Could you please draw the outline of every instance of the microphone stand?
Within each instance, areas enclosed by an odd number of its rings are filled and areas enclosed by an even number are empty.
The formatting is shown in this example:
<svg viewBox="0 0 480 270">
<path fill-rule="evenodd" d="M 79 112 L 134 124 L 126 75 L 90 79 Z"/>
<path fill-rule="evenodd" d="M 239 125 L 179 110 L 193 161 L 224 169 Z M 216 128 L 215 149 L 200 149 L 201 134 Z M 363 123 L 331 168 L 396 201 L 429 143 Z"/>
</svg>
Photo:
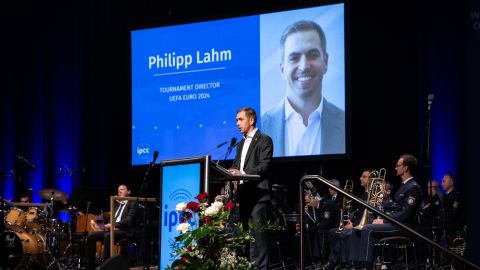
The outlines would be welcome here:
<svg viewBox="0 0 480 270">
<path fill-rule="evenodd" d="M 83 249 L 83 254 L 86 254 L 88 248 L 86 246 L 88 243 L 88 229 L 87 231 L 88 225 L 89 210 L 90 204 L 92 202 L 88 201 L 87 202 L 85 217 L 84 232 L 82 239 Z M 82 258 L 81 257 L 79 260 L 79 267 L 80 269 L 83 263 Z M 109 247 L 112 248 L 114 247 Z"/>
<path fill-rule="evenodd" d="M 427 177 L 428 181 L 427 182 L 427 190 L 429 184 L 431 189 L 433 189 L 432 168 L 432 160 L 431 137 L 431 107 L 433 99 L 433 94 L 429 94 L 427 98 L 427 105 L 428 103 L 427 112 L 426 130 L 427 136 L 426 147 Z M 434 268 L 436 264 L 435 259 L 435 250 L 429 247 L 429 254 L 428 256 L 430 260 L 430 267 Z M 434 231 L 434 219 L 435 218 L 431 217 L 430 225 L 431 233 L 436 234 Z M 430 200 L 431 208 L 433 205 L 433 193 L 430 189 Z M 428 189 L 427 192 L 428 194 Z"/>
<path fill-rule="evenodd" d="M 155 150 L 153 161 L 149 163 L 149 166 L 144 176 L 141 187 L 140 188 L 139 195 L 137 198 L 136 204 L 136 208 L 140 205 L 139 200 L 139 199 L 142 195 L 145 199 L 143 210 L 143 234 L 142 239 L 143 237 L 142 243 L 140 243 L 142 246 L 143 257 L 144 263 L 143 269 L 145 270 L 149 270 L 150 263 L 147 259 L 146 244 L 147 238 L 146 240 L 147 224 L 147 217 L 146 219 L 147 211 L 147 205 L 148 183 L 148 177 L 151 170 L 154 166 L 156 160 L 158 156 L 158 152 L 156 151 Z"/>
</svg>

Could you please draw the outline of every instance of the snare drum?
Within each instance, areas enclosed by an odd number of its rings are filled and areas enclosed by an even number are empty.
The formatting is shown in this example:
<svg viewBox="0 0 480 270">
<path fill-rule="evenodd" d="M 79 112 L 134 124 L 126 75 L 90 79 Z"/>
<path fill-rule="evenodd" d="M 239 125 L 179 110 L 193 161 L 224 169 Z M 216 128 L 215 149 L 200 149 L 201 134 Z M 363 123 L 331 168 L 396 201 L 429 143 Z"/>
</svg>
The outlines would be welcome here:
<svg viewBox="0 0 480 270">
<path fill-rule="evenodd" d="M 36 264 L 43 265 L 45 264 L 45 250 L 46 252 L 45 238 L 40 234 L 32 234 L 27 232 L 21 231 L 15 232 L 9 231 L 5 231 L 4 240 L 3 246 L 7 256 L 4 257 L 9 259 L 7 259 L 6 269 L 27 269 L 29 261 L 34 261 Z"/>
<path fill-rule="evenodd" d="M 45 220 L 45 212 L 40 209 L 37 207 L 30 207 L 26 215 L 26 226 L 31 230 L 35 232 L 39 232 L 41 230 Z"/>
<path fill-rule="evenodd" d="M 26 219 L 26 213 L 22 209 L 15 207 L 11 207 L 13 208 L 10 208 L 5 219 L 5 224 L 7 229 L 14 231 L 19 231 L 24 230 Z"/>
</svg>

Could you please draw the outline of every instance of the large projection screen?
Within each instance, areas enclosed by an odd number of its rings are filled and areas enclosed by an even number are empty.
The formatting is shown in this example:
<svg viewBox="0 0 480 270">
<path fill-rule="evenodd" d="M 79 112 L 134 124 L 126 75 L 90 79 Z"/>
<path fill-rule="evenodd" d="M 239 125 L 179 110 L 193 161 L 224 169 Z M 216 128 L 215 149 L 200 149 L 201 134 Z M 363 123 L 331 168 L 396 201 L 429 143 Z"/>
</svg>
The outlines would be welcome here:
<svg viewBox="0 0 480 270">
<path fill-rule="evenodd" d="M 240 140 L 241 136 L 236 126 L 235 114 L 239 108 L 250 107 L 256 110 L 258 115 L 257 127 L 272 137 L 274 144 L 274 157 L 340 157 L 348 155 L 348 124 L 345 117 L 349 113 L 346 80 L 347 74 L 345 40 L 345 3 L 337 3 L 313 7 L 232 18 L 135 30 L 131 31 L 132 133 L 132 165 L 143 165 L 148 163 L 154 150 L 158 150 L 160 160 L 211 154 L 213 160 L 223 159 L 230 141 L 234 137 Z M 285 50 L 281 50 L 280 39 L 286 27 L 301 20 L 312 21 L 320 25 L 325 35 L 327 59 L 321 81 L 322 102 L 317 109 L 322 112 L 316 127 L 312 125 L 310 130 L 289 129 L 285 122 L 292 114 L 286 115 L 289 109 L 285 106 L 289 83 L 307 85 L 319 78 L 315 70 L 295 75 L 288 74 L 288 66 L 280 64 L 291 44 L 286 42 Z M 290 82 L 292 76 L 303 81 Z M 234 152 L 228 158 L 234 157 Z"/>
</svg>

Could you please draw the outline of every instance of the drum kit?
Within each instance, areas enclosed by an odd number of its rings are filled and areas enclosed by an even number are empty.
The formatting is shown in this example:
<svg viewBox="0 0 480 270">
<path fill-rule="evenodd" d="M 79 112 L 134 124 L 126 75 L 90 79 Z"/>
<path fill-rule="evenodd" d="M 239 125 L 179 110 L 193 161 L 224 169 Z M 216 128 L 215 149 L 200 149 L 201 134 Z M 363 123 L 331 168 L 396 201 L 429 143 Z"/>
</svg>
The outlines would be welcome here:
<svg viewBox="0 0 480 270">
<path fill-rule="evenodd" d="M 69 216 L 77 215 L 78 209 L 72 206 L 67 209 L 55 211 L 54 206 L 54 202 L 61 202 L 66 203 L 68 195 L 62 191 L 48 188 L 39 191 L 39 195 L 43 198 L 49 201 L 45 207 L 30 206 L 27 210 L 22 209 L 22 203 L 18 203 L 10 207 L 6 213 L 4 223 L 5 227 L 4 238 L 4 248 L 7 254 L 3 258 L 7 259 L 6 269 L 69 269 L 80 268 L 80 254 L 74 254 L 72 243 L 72 232 L 70 224 L 71 218 L 68 222 L 60 221 L 57 217 L 59 212 L 68 212 Z"/>
</svg>

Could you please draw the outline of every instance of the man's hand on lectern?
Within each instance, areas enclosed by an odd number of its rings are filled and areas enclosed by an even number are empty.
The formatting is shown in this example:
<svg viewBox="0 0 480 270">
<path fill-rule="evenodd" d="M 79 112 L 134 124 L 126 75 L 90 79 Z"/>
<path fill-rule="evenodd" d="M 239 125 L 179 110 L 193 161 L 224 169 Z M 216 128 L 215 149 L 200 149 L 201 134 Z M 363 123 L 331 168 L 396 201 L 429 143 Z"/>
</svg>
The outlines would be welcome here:
<svg viewBox="0 0 480 270">
<path fill-rule="evenodd" d="M 233 174 L 241 174 L 240 170 L 236 169 L 229 169 L 229 172 Z"/>
</svg>

